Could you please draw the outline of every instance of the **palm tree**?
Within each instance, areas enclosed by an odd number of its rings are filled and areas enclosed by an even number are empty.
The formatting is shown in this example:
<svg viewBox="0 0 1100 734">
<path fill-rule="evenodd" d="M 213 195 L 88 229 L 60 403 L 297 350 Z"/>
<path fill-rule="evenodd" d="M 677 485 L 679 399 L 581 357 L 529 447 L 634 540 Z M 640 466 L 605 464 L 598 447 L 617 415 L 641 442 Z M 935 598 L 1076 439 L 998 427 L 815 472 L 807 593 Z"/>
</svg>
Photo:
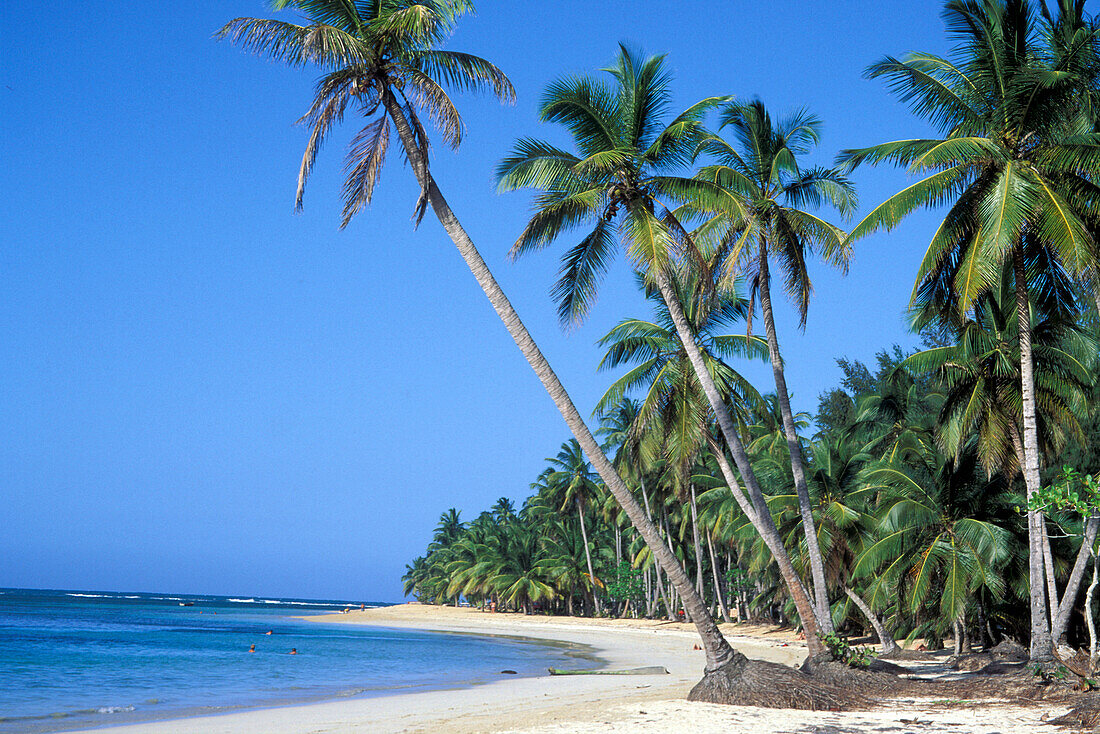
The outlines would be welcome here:
<svg viewBox="0 0 1100 734">
<path fill-rule="evenodd" d="M 831 585 L 841 590 L 865 617 L 880 639 L 883 654 L 891 654 L 899 649 L 892 634 L 873 608 L 853 587 L 852 569 L 860 552 L 865 532 L 874 519 L 871 505 L 875 492 L 864 482 L 860 472 L 872 457 L 861 449 L 856 442 L 843 436 L 825 433 L 810 446 L 809 478 L 820 545 L 822 549 L 826 576 Z"/>
<path fill-rule="evenodd" d="M 1096 250 L 1088 223 L 1096 218 L 1097 176 L 1100 172 L 1100 135 L 1094 133 L 1079 69 L 1092 59 L 1097 36 L 1094 28 L 1069 48 L 1048 42 L 1079 14 L 1079 3 L 1061 2 L 1059 16 L 1040 24 L 1029 0 L 950 0 L 943 11 L 949 32 L 958 43 L 952 59 L 919 52 L 900 60 L 888 57 L 869 68 L 869 76 L 887 78 L 893 91 L 943 134 L 939 139 L 902 140 L 843 153 L 848 166 L 888 162 L 907 165 L 911 172 L 935 172 L 897 193 L 866 216 L 851 232 L 852 240 L 895 225 L 915 208 L 948 203 L 948 212 L 935 233 L 918 272 L 913 295 L 953 304 L 960 315 L 969 311 L 981 293 L 998 285 L 1006 268 L 1013 273 L 1018 316 L 1022 410 L 1023 473 L 1029 498 L 1041 487 L 1032 336 L 1030 332 L 1028 264 L 1036 250 L 1044 251 L 1043 259 L 1082 276 L 1096 273 Z M 1029 512 L 1029 559 L 1032 660 L 1051 661 L 1053 650 L 1043 586 L 1042 519 L 1038 511 Z"/>
<path fill-rule="evenodd" d="M 569 230 L 591 222 L 594 228 L 565 254 L 561 276 L 553 291 L 563 323 L 574 324 L 586 314 L 614 253 L 616 228 L 637 268 L 656 285 L 750 495 L 750 503 L 724 456 L 719 457 L 723 475 L 773 552 L 795 600 L 813 653 L 824 650 L 817 639 L 818 615 L 799 578 L 784 560 L 784 552 L 725 400 L 707 370 L 705 360 L 674 290 L 672 275 L 677 258 L 698 261 L 704 258 L 670 211 L 679 201 L 690 200 L 695 208 L 705 210 L 740 208 L 740 202 L 730 193 L 710 182 L 673 175 L 674 169 L 687 163 L 703 135 L 702 116 L 725 98 L 705 98 L 666 123 L 660 118 L 670 103 L 670 77 L 660 56 L 644 59 L 622 46 L 615 64 L 607 70 L 614 82 L 584 76 L 554 81 L 545 92 L 540 114 L 544 121 L 562 123 L 573 136 L 577 154 L 529 137 L 516 142 L 512 154 L 499 164 L 497 174 L 501 191 L 537 188 L 536 211 L 512 248 L 513 257 L 544 247 Z M 697 593 L 676 583 L 694 619 L 706 609 Z"/>
<path fill-rule="evenodd" d="M 997 489 L 1001 485 L 981 481 L 976 475 L 972 452 L 959 464 L 940 456 L 925 464 L 881 464 L 866 471 L 866 489 L 885 493 L 878 516 L 877 537 L 863 549 L 853 568 L 853 577 L 882 577 L 899 590 L 911 615 L 929 606 L 939 611 L 930 627 L 939 635 L 949 626 L 955 626 L 957 647 L 965 637 L 965 621 L 972 597 L 982 587 L 997 598 L 1005 593 L 1005 581 L 1001 569 L 1010 557 L 1011 541 L 1009 533 L 994 523 L 975 516 L 982 504 L 997 503 L 1008 504 L 1009 498 Z"/>
<path fill-rule="evenodd" d="M 699 150 L 717 162 L 700 170 L 698 177 L 723 187 L 742 202 L 738 210 L 708 219 L 696 236 L 713 236 L 729 251 L 722 264 L 727 279 L 747 271 L 753 296 L 760 299 L 772 369 L 811 568 L 817 610 L 826 632 L 832 632 L 826 581 L 814 527 L 801 445 L 790 402 L 774 319 L 770 284 L 770 260 L 777 260 L 787 295 L 795 302 L 804 330 L 812 287 L 807 267 L 808 256 L 818 250 L 826 262 L 846 271 L 850 254 L 844 232 L 804 208 L 828 203 L 845 216 L 856 207 L 854 186 L 835 169 L 819 167 L 803 169 L 797 159 L 809 153 L 820 138 L 821 120 L 804 110 L 776 123 L 760 100 L 745 104 L 729 103 L 722 111 L 720 129 L 731 128 L 736 145 L 711 135 L 702 142 Z"/>
<path fill-rule="evenodd" d="M 456 541 L 462 534 L 465 529 L 465 525 L 460 518 L 460 512 L 455 508 L 451 508 L 441 515 L 433 534 L 433 540 L 429 547 L 429 551 L 434 547 L 447 547 Z"/>
<path fill-rule="evenodd" d="M 702 546 L 697 519 L 696 487 L 690 473 L 712 441 L 710 434 L 711 410 L 660 294 L 652 287 L 644 289 L 657 314 L 654 322 L 637 319 L 623 320 L 598 342 L 608 349 L 598 368 L 604 370 L 627 364 L 637 365 L 612 384 L 597 404 L 597 411 L 606 411 L 634 389 L 645 389 L 645 396 L 631 430 L 640 445 L 640 458 L 650 463 L 664 462 L 672 487 L 682 503 L 686 497 L 690 502 L 696 565 L 696 589 L 703 592 Z M 744 413 L 762 401 L 755 389 L 722 359 L 736 356 L 762 358 L 765 348 L 762 340 L 740 335 L 722 335 L 714 332 L 743 318 L 747 303 L 732 290 L 716 292 L 712 298 L 691 298 L 697 289 L 690 273 L 673 277 L 673 288 L 707 362 L 708 371 L 723 394 L 728 395 L 734 415 Z M 638 276 L 639 284 L 645 288 L 644 278 Z"/>
<path fill-rule="evenodd" d="M 593 472 L 576 439 L 564 443 L 556 457 L 546 458 L 550 466 L 540 479 L 542 483 L 541 493 L 553 504 L 559 512 L 566 512 L 571 507 L 576 511 L 583 544 L 588 573 L 587 578 L 591 600 L 596 611 L 600 612 L 600 602 L 595 590 L 601 583 L 594 572 L 585 518 L 586 503 L 596 500 L 599 491 L 597 475 Z"/>
<path fill-rule="evenodd" d="M 970 318 L 954 325 L 957 343 L 915 353 L 901 366 L 918 372 L 932 372 L 946 390 L 936 430 L 943 450 L 958 462 L 961 453 L 973 446 L 987 474 L 998 472 L 1008 479 L 1016 477 L 1023 462 L 1024 451 L 1020 428 L 1021 389 L 1018 329 L 1012 281 L 1005 276 L 999 288 L 985 292 L 977 298 Z M 1077 416 L 1086 412 L 1085 406 L 1094 382 L 1098 343 L 1074 320 L 1075 314 L 1062 313 L 1052 288 L 1036 289 L 1029 328 L 1033 345 L 1038 437 L 1042 455 L 1050 460 L 1060 456 L 1069 439 L 1082 440 L 1082 430 Z M 1044 516 L 1042 523 L 1042 552 L 1051 617 L 1051 636 L 1056 643 L 1063 633 L 1084 572 L 1088 549 L 1079 552 L 1078 573 L 1070 576 L 1062 598 L 1057 593 L 1054 564 Z M 938 318 L 934 304 L 930 312 L 917 313 L 915 324 L 920 327 L 929 318 Z"/>
<path fill-rule="evenodd" d="M 675 584 L 687 590 L 691 582 L 662 542 L 658 533 L 602 451 L 583 418 L 440 191 L 430 171 L 427 152 L 428 136 L 416 110 L 425 109 L 447 142 L 456 145 L 461 137 L 461 120 L 443 85 L 471 91 L 487 87 L 505 101 L 515 96 L 508 78 L 490 62 L 472 55 L 438 49 L 461 16 L 472 10 L 472 2 L 461 0 L 275 0 L 274 8 L 295 7 L 307 16 L 310 25 L 298 25 L 269 19 L 239 18 L 226 25 L 219 35 L 294 66 L 312 63 L 326 70 L 306 118 L 315 126 L 303 160 L 302 173 L 308 175 L 320 142 L 353 101 L 372 116 L 385 109 L 384 121 L 371 123 L 357 136 L 346 186 L 353 209 L 345 209 L 345 220 L 368 201 L 387 149 L 389 122 L 393 125 L 422 193 L 416 208 L 418 218 L 429 204 L 502 321 L 596 469 Z M 737 658 L 712 621 L 705 617 L 701 600 L 688 599 L 698 613 L 694 615 L 707 655 L 707 670 L 715 670 Z"/>
</svg>

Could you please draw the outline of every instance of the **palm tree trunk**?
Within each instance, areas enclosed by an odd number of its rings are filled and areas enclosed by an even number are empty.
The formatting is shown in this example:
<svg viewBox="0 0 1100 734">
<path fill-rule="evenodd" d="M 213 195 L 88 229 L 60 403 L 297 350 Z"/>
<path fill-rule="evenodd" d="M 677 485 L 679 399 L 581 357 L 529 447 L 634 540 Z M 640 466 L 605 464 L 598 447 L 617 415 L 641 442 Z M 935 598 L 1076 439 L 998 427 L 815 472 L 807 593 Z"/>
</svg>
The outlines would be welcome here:
<svg viewBox="0 0 1100 734">
<path fill-rule="evenodd" d="M 411 167 L 437 218 L 455 245 L 494 309 L 560 412 L 595 469 L 656 557 L 660 559 L 671 581 L 680 592 L 691 612 L 705 651 L 707 673 L 746 658 L 731 647 L 705 609 L 703 601 L 694 591 L 688 576 L 666 545 L 600 447 L 568 394 L 507 298 L 438 188 L 418 147 L 416 138 L 401 106 L 390 89 L 383 89 L 382 103 L 394 123 Z"/>
<path fill-rule="evenodd" d="M 1058 644 L 1065 635 L 1088 561 L 1091 556 L 1100 526 L 1100 516 L 1093 515 L 1086 520 L 1082 542 L 1056 612 L 1053 619 L 1051 632 L 1053 644 Z"/>
<path fill-rule="evenodd" d="M 759 262 L 758 287 L 770 358 L 795 487 L 797 492 L 802 523 L 811 570 L 816 607 L 820 624 L 825 634 L 834 633 L 824 571 L 823 561 L 812 512 L 812 506 L 807 484 L 801 446 L 793 419 L 783 364 L 779 349 L 770 293 L 770 279 L 768 267 L 768 251 L 765 243 L 761 243 Z"/>
<path fill-rule="evenodd" d="M 622 562 L 621 543 L 621 532 L 617 521 L 613 521 L 613 525 L 615 538 L 615 545 L 616 567 L 617 569 Z"/>
<path fill-rule="evenodd" d="M 675 556 L 675 552 L 672 548 L 672 536 L 669 523 L 667 507 L 661 507 L 661 525 L 659 529 L 663 531 L 663 536 L 671 551 Z M 668 608 L 669 618 L 670 621 L 678 621 L 678 617 L 675 609 L 678 605 L 678 600 L 674 590 L 670 592 L 671 602 Z"/>
<path fill-rule="evenodd" d="M 1047 595 L 1053 629 L 1055 616 L 1059 598 L 1057 590 L 1053 560 L 1046 519 L 1044 518 L 1042 524 L 1042 546 Z M 1058 645 L 1058 638 L 1052 634 L 1053 644 Z"/>
<path fill-rule="evenodd" d="M 593 605 L 597 614 L 601 610 L 596 594 L 596 578 L 594 574 L 583 511 L 579 497 L 575 497 L 575 504 L 578 515 L 584 546 L 587 568 L 589 575 L 589 583 Z"/>
<path fill-rule="evenodd" d="M 713 542 L 710 532 L 707 533 L 707 542 L 712 571 L 715 593 L 720 612 L 725 623 L 732 623 L 724 593 L 723 586 L 720 582 L 720 575 L 718 569 L 718 565 L 714 551 Z"/>
<path fill-rule="evenodd" d="M 693 484 L 690 487 L 691 516 L 696 565 L 696 588 L 702 598 L 703 594 L 704 578 L 703 571 L 703 563 L 702 550 L 698 525 L 697 505 L 695 488 Z"/>
<path fill-rule="evenodd" d="M 1098 654 L 1096 629 L 1093 608 L 1093 601 L 1095 590 L 1098 584 L 1098 572 L 1100 572 L 1100 555 L 1093 554 L 1093 565 L 1091 582 L 1086 594 L 1084 614 L 1090 640 L 1089 651 L 1089 674 L 1096 672 Z"/>
<path fill-rule="evenodd" d="M 654 565 L 654 574 L 656 582 L 655 587 L 655 593 L 659 594 L 660 601 L 665 604 L 668 617 L 673 619 L 673 613 L 669 605 L 661 573 L 661 568 L 659 560 L 654 553 L 653 557 Z M 644 504 L 646 518 L 652 522 L 652 514 L 648 495 L 644 481 L 644 477 L 639 476 L 639 484 L 645 505 Z M 659 606 L 656 599 L 651 614 L 655 614 Z"/>
<path fill-rule="evenodd" d="M 772 553 L 791 595 L 802 623 L 811 656 L 826 651 L 817 635 L 819 628 L 817 613 L 791 563 L 775 524 L 735 425 L 712 377 L 707 370 L 704 359 L 673 289 L 667 273 L 659 267 L 655 274 L 655 280 L 699 382 L 715 414 L 717 422 L 751 498 L 753 513 L 745 512 Z M 715 453 L 725 480 L 740 503 L 740 487 L 721 451 Z"/>
<path fill-rule="evenodd" d="M 848 586 L 844 584 L 843 589 L 845 593 L 868 620 L 879 639 L 882 649 L 882 654 L 885 655 L 897 651 L 899 647 L 892 635 L 878 616 L 865 601 Z"/>
<path fill-rule="evenodd" d="M 1022 398 L 1023 448 L 1021 467 L 1029 500 L 1041 487 L 1035 392 L 1030 321 L 1030 308 L 1022 246 L 1017 244 L 1013 257 L 1019 338 Z M 1045 573 L 1042 544 L 1043 517 L 1039 511 L 1031 510 L 1028 514 L 1029 542 L 1029 572 L 1031 631 L 1030 658 L 1033 662 L 1048 662 L 1053 660 L 1053 643 L 1043 585 Z"/>
</svg>

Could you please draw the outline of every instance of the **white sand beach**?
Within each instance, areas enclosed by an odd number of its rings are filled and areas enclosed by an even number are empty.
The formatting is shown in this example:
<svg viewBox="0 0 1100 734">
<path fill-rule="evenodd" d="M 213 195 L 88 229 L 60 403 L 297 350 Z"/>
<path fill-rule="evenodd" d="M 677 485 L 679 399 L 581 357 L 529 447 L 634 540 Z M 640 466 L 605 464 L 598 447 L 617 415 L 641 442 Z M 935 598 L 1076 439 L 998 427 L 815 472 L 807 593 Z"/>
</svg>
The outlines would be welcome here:
<svg viewBox="0 0 1100 734">
<path fill-rule="evenodd" d="M 521 732 L 525 734 L 560 734 L 608 732 L 760 733 L 941 732 L 1031 734 L 1047 720 L 1065 712 L 1066 706 L 1022 707 L 1003 702 L 980 701 L 966 707 L 927 700 L 900 701 L 869 712 L 813 712 L 721 706 L 686 702 L 686 694 L 702 674 L 703 652 L 693 649 L 697 638 L 691 625 L 643 620 L 605 620 L 541 617 L 483 612 L 469 608 L 449 608 L 410 604 L 308 618 L 317 622 L 519 636 L 589 645 L 610 669 L 663 665 L 671 675 L 621 676 L 546 676 L 516 679 L 505 676 L 498 682 L 466 688 L 327 702 L 93 730 L 123 734 L 237 734 L 449 732 Z M 750 657 L 795 665 L 805 657 L 805 646 L 788 631 L 755 626 L 724 626 L 731 643 Z"/>
</svg>

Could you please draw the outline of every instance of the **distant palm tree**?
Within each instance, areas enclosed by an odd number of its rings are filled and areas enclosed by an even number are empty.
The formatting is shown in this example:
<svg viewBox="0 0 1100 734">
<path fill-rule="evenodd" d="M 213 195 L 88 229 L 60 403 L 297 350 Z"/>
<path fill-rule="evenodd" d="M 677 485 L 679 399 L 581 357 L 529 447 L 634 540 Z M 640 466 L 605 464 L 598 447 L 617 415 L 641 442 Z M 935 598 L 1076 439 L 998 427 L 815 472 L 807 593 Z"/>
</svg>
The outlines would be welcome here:
<svg viewBox="0 0 1100 734">
<path fill-rule="evenodd" d="M 598 475 L 593 471 L 577 441 L 571 440 L 564 443 L 556 456 L 548 458 L 549 467 L 542 477 L 544 497 L 557 506 L 558 512 L 565 512 L 572 508 L 576 513 L 583 542 L 584 553 L 588 570 L 587 583 L 595 611 L 600 612 L 600 602 L 595 590 L 603 584 L 597 577 L 594 570 L 585 520 L 586 505 L 597 500 L 599 492 Z"/>
<path fill-rule="evenodd" d="M 470 0 L 274 0 L 274 9 L 297 8 L 311 21 L 305 26 L 268 19 L 239 18 L 227 24 L 218 35 L 295 66 L 313 63 L 327 71 L 318 83 L 317 97 L 304 118 L 314 126 L 299 177 L 299 194 L 312 166 L 321 141 L 354 102 L 372 121 L 354 139 L 345 190 L 344 224 L 369 201 L 388 146 L 391 122 L 422 193 L 414 211 L 418 221 L 429 204 L 493 307 L 594 466 L 675 583 L 689 589 L 690 581 L 662 542 L 659 533 L 614 470 L 565 389 L 516 312 L 436 184 L 429 167 L 428 136 L 416 109 L 423 109 L 452 147 L 461 140 L 461 119 L 443 86 L 472 91 L 487 88 L 506 102 L 515 98 L 511 83 L 497 67 L 480 57 L 438 48 L 461 16 L 474 9 Z M 717 669 L 735 656 L 712 621 L 700 614 L 699 628 L 708 656 L 708 669 Z M 384 108 L 385 118 L 373 118 Z"/>
<path fill-rule="evenodd" d="M 638 440 L 642 462 L 664 462 L 667 475 L 679 501 L 690 503 L 692 535 L 695 541 L 696 585 L 701 594 L 703 586 L 702 546 L 697 519 L 696 489 L 690 477 L 702 454 L 710 449 L 711 409 L 660 295 L 651 287 L 647 289 L 647 299 L 653 303 L 656 317 L 652 322 L 639 319 L 624 319 L 598 342 L 608 349 L 600 364 L 600 370 L 628 364 L 634 365 L 624 376 L 616 380 L 597 404 L 597 411 L 605 410 L 633 390 L 645 390 L 645 396 L 631 432 Z M 723 360 L 732 357 L 764 357 L 766 347 L 762 340 L 737 334 L 727 335 L 714 332 L 743 318 L 747 303 L 732 290 L 723 291 L 708 299 L 693 298 L 695 291 L 691 275 L 673 277 L 673 289 L 691 325 L 693 336 L 707 361 L 708 371 L 721 392 L 729 397 L 731 411 L 739 416 L 762 402 L 753 386 Z"/>
<path fill-rule="evenodd" d="M 1009 503 L 1011 499 L 979 479 L 969 458 L 959 465 L 940 456 L 926 465 L 884 464 L 869 469 L 865 476 L 868 490 L 882 492 L 876 538 L 863 549 L 852 570 L 855 578 L 883 577 L 906 598 L 911 615 L 928 604 L 940 612 L 930 627 L 939 635 L 954 625 L 957 646 L 965 638 L 965 622 L 972 597 L 982 587 L 998 599 L 1007 590 L 1002 570 L 1011 555 L 1011 535 L 993 522 L 975 517 L 978 506 L 994 502 Z"/>
</svg>

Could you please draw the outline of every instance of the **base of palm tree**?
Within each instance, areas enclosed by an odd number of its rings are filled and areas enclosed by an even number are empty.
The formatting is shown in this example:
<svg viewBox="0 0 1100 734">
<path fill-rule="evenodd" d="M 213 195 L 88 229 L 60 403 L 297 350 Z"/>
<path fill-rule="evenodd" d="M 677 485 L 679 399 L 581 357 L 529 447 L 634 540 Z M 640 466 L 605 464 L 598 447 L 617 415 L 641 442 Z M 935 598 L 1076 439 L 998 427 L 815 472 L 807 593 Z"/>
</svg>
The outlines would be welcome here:
<svg viewBox="0 0 1100 734">
<path fill-rule="evenodd" d="M 708 671 L 689 693 L 688 700 L 721 704 L 808 710 L 843 710 L 865 708 L 871 705 L 871 700 L 865 697 L 858 686 L 842 686 L 826 680 L 822 680 L 801 670 L 775 663 L 753 660 L 739 654 L 732 661 L 714 671 Z"/>
</svg>

